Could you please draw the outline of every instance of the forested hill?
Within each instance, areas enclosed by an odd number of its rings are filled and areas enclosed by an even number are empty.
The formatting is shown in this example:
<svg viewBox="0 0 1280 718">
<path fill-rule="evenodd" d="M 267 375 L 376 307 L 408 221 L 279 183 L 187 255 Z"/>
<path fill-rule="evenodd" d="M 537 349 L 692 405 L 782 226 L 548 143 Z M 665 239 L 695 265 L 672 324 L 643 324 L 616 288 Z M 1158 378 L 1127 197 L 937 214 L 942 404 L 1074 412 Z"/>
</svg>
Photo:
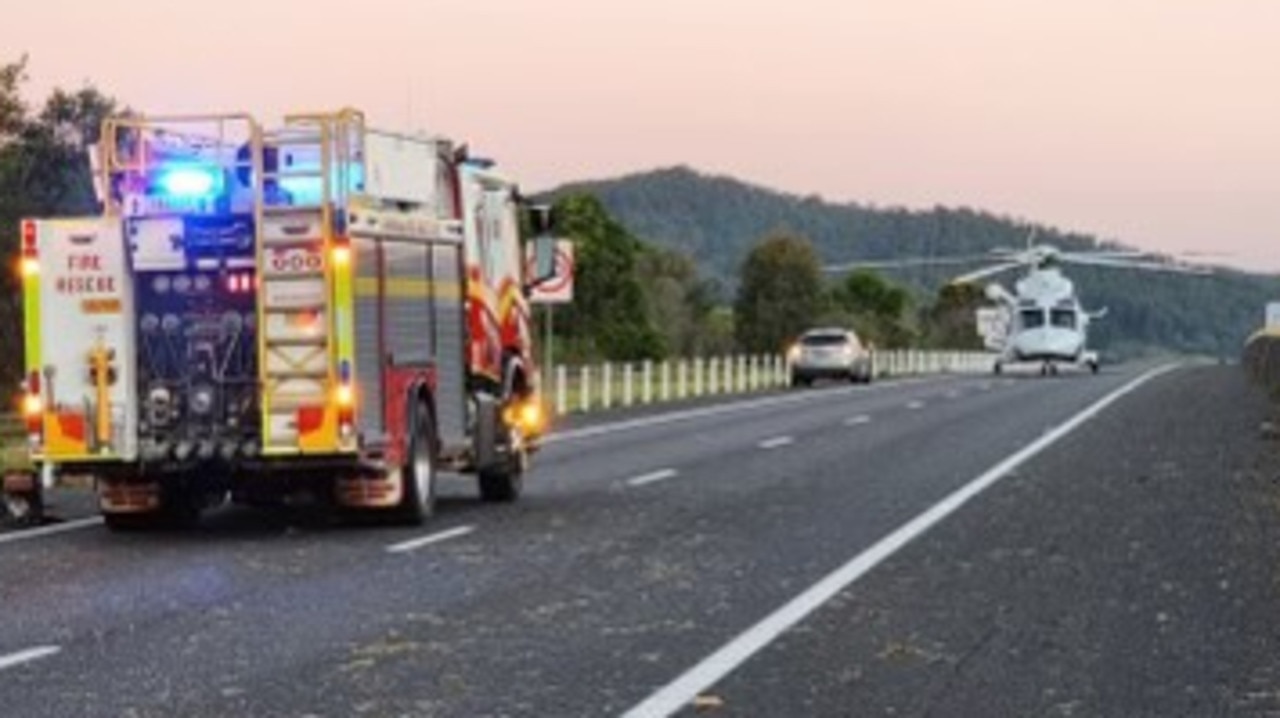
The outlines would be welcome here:
<svg viewBox="0 0 1280 718">
<path fill-rule="evenodd" d="M 580 191 L 595 194 L 619 221 L 642 239 L 692 255 L 702 272 L 732 288 L 740 263 L 754 242 L 772 230 L 783 228 L 808 236 L 825 262 L 981 253 L 997 247 L 1021 247 L 1026 241 L 1027 227 L 1012 220 L 979 210 L 940 208 L 924 211 L 829 203 L 817 197 L 787 194 L 725 177 L 708 176 L 680 166 L 616 179 L 578 183 L 554 190 L 555 195 Z M 1095 344 L 1125 357 L 1159 348 L 1227 356 L 1236 356 L 1246 336 L 1260 324 L 1265 302 L 1280 298 L 1280 278 L 1225 270 L 1210 277 L 1154 274 L 1072 267 L 1067 274 L 1076 281 L 1084 302 L 1091 308 L 1107 307 L 1111 312 L 1093 327 Z M 1101 244 L 1097 238 L 1039 226 L 1036 241 L 1068 249 L 1093 249 Z M 892 276 L 922 289 L 934 289 L 949 276 L 938 270 L 915 269 Z"/>
</svg>

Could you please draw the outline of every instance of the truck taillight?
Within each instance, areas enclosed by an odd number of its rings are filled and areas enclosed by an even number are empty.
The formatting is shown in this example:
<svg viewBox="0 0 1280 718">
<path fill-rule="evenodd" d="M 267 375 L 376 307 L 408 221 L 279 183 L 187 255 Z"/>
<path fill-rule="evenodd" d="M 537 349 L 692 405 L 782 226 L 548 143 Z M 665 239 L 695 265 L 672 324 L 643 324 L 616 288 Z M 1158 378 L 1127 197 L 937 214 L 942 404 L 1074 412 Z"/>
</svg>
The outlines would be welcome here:
<svg viewBox="0 0 1280 718">
<path fill-rule="evenodd" d="M 44 403 L 41 391 L 41 380 L 39 372 L 30 372 L 27 377 L 26 390 L 22 400 L 22 412 L 28 434 L 37 440 L 42 432 L 42 426 L 44 410 Z"/>
<path fill-rule="evenodd" d="M 23 414 L 28 420 L 41 418 L 45 406 L 43 400 L 39 395 L 33 394 L 26 394 L 23 400 Z"/>
<path fill-rule="evenodd" d="M 35 222 L 31 220 L 26 220 L 22 222 L 21 232 L 23 256 L 29 256 L 33 258 L 37 256 L 37 230 Z"/>
<path fill-rule="evenodd" d="M 352 436 L 354 429 L 355 407 L 355 390 L 351 382 L 351 366 L 348 360 L 339 361 L 338 372 L 338 384 L 334 392 L 334 401 L 337 409 L 338 427 L 340 437 L 345 440 Z"/>
<path fill-rule="evenodd" d="M 339 408 L 348 408 L 354 406 L 354 389 L 348 384 L 340 384 L 335 391 L 335 402 Z"/>
<path fill-rule="evenodd" d="M 351 258 L 351 249 L 349 245 L 345 243 L 338 243 L 333 246 L 331 251 L 333 264 L 336 267 L 344 267 L 350 264 Z"/>
<path fill-rule="evenodd" d="M 339 385 L 335 392 L 335 401 L 337 409 L 338 429 L 340 438 L 345 441 L 353 435 L 355 411 L 355 396 L 353 386 L 344 383 Z"/>
</svg>

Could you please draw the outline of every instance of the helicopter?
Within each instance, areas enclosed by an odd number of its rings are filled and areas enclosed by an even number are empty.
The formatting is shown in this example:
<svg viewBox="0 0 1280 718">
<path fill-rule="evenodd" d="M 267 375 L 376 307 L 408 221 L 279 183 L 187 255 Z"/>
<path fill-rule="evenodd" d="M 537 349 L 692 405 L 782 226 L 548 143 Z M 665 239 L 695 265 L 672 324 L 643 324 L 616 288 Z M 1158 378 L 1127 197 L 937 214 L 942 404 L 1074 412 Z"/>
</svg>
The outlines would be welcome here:
<svg viewBox="0 0 1280 718">
<path fill-rule="evenodd" d="M 1035 233 L 1031 232 L 1024 249 L 997 248 L 983 255 L 905 258 L 896 260 L 855 262 L 824 267 L 828 273 L 875 268 L 892 269 L 919 266 L 985 263 L 989 265 L 951 279 L 952 284 L 970 283 L 1022 267 L 1026 273 L 1014 285 L 1013 293 L 996 283 L 987 284 L 984 292 L 991 305 L 978 310 L 976 318 L 979 332 L 987 349 L 996 354 L 992 369 L 999 376 L 1009 364 L 1039 363 L 1041 375 L 1057 375 L 1060 365 L 1073 365 L 1097 374 L 1100 368 L 1099 353 L 1088 348 L 1087 338 L 1089 323 L 1105 317 L 1107 310 L 1087 311 L 1081 303 L 1073 282 L 1062 273 L 1062 265 L 1068 264 L 1181 274 L 1211 274 L 1210 268 L 1155 256 L 1150 253 L 1133 250 L 1065 251 L 1049 245 L 1033 243 Z"/>
</svg>

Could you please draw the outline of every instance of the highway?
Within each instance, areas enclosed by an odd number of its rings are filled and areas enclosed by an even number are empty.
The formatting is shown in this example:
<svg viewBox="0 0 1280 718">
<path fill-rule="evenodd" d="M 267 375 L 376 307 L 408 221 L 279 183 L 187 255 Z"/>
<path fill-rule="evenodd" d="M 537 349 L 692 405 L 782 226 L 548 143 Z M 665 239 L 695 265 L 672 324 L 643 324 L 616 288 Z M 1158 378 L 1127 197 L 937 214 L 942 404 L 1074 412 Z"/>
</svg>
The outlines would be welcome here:
<svg viewBox="0 0 1280 718">
<path fill-rule="evenodd" d="M 113 536 L 90 518 L 48 532 L 0 533 L 0 716 L 572 716 L 693 714 L 745 716 L 856 715 L 1280 715 L 1279 492 L 1274 447 L 1257 436 L 1270 408 L 1238 368 L 1141 365 L 1058 377 L 946 377 L 804 391 L 576 420 L 559 431 L 539 456 L 518 505 L 482 505 L 470 482 L 446 482 L 438 517 L 421 528 L 337 525 L 240 509 L 220 511 L 190 531 Z"/>
</svg>

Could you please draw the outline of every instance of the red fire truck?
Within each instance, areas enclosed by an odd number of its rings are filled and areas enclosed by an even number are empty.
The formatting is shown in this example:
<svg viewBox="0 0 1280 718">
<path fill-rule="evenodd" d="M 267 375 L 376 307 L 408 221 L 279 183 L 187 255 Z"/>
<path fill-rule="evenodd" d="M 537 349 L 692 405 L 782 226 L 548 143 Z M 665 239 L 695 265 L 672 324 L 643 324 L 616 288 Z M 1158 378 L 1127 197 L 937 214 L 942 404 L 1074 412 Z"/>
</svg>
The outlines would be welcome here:
<svg viewBox="0 0 1280 718">
<path fill-rule="evenodd" d="M 269 132 L 247 115 L 110 119 L 94 152 L 95 181 L 103 209 L 102 216 L 24 220 L 21 230 L 27 373 L 24 413 L 32 458 L 56 473 L 94 476 L 106 525 L 119 530 L 195 516 L 223 500 L 266 505 L 307 497 L 420 522 L 433 511 L 437 470 L 475 473 L 484 500 L 514 501 L 546 423 L 534 362 L 527 292 L 555 272 L 547 211 L 525 206 L 514 183 L 448 139 L 375 131 L 356 110 L 292 116 Z M 522 241 L 522 223 L 534 231 Z"/>
</svg>

